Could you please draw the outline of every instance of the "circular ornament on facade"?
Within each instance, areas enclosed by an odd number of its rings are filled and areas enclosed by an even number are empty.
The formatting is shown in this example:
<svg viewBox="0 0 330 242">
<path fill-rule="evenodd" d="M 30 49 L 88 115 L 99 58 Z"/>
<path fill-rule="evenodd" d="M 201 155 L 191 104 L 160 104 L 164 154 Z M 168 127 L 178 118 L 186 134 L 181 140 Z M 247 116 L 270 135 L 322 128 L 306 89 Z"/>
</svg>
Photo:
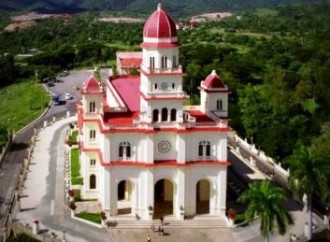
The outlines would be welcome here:
<svg viewBox="0 0 330 242">
<path fill-rule="evenodd" d="M 171 149 L 171 144 L 170 142 L 166 140 L 163 140 L 159 142 L 158 145 L 158 149 L 160 153 L 166 153 L 170 151 Z"/>
<path fill-rule="evenodd" d="M 168 88 L 168 83 L 166 82 L 162 82 L 161 85 L 161 89 L 163 90 L 167 90 Z"/>
</svg>

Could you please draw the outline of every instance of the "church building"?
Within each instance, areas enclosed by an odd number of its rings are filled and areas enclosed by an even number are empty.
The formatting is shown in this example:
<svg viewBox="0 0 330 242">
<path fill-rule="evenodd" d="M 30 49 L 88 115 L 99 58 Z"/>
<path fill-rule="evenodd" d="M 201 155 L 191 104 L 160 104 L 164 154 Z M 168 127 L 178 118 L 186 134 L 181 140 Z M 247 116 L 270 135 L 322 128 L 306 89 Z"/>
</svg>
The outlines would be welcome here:
<svg viewBox="0 0 330 242">
<path fill-rule="evenodd" d="M 230 164 L 227 159 L 228 107 L 228 88 L 214 70 L 199 84 L 201 105 L 195 106 L 184 106 L 187 97 L 183 89 L 182 79 L 184 75 L 179 58 L 179 45 L 176 24 L 159 3 L 157 9 L 146 21 L 143 29 L 142 60 L 139 70 L 140 76 L 127 75 L 109 76 L 105 83 L 101 83 L 93 75 L 85 80 L 81 88 L 82 98 L 78 104 L 78 123 L 80 135 L 80 154 L 81 174 L 85 180 L 81 188 L 81 196 L 85 199 L 96 199 L 100 202 L 102 210 L 109 216 L 114 217 L 123 215 L 144 220 L 151 220 L 162 217 L 182 220 L 191 216 L 206 216 L 224 218 L 226 207 L 227 168 Z"/>
</svg>

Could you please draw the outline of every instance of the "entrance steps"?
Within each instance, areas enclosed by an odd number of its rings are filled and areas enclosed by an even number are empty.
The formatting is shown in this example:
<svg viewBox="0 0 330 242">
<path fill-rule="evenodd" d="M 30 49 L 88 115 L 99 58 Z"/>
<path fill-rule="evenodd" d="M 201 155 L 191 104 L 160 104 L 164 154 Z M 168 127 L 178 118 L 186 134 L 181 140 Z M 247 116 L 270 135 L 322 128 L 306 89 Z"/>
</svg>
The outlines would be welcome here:
<svg viewBox="0 0 330 242">
<path fill-rule="evenodd" d="M 178 220 L 173 216 L 165 216 L 163 223 L 163 229 L 174 229 L 197 228 L 224 228 L 228 227 L 225 218 L 223 218 L 216 216 L 204 215 L 206 216 L 197 216 L 191 219 L 183 220 Z M 151 229 L 153 226 L 157 230 L 161 224 L 159 219 L 149 221 L 143 220 L 138 220 L 134 218 L 136 217 L 130 216 L 115 216 L 110 219 L 109 228 L 124 229 Z"/>
</svg>

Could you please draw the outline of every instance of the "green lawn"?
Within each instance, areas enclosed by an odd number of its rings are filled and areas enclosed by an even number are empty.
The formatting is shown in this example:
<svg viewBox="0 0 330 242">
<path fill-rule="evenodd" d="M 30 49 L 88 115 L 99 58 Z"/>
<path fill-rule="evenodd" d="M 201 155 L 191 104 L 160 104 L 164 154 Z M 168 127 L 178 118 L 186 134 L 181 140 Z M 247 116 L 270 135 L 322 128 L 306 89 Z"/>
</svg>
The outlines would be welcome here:
<svg viewBox="0 0 330 242">
<path fill-rule="evenodd" d="M 75 216 L 92 222 L 99 224 L 101 224 L 101 217 L 100 213 L 94 213 L 82 212 L 75 215 Z"/>
<path fill-rule="evenodd" d="M 13 130 L 17 132 L 19 130 L 37 118 L 44 110 L 50 100 L 50 97 L 47 93 L 42 86 L 38 85 L 31 81 L 26 81 L 20 83 L 14 84 L 0 89 L 0 127 L 4 128 L 11 131 Z"/>
<path fill-rule="evenodd" d="M 71 149 L 71 183 L 74 185 L 81 185 L 83 184 L 83 180 L 81 176 L 80 177 L 80 172 L 79 155 L 79 150 L 77 149 Z"/>
</svg>

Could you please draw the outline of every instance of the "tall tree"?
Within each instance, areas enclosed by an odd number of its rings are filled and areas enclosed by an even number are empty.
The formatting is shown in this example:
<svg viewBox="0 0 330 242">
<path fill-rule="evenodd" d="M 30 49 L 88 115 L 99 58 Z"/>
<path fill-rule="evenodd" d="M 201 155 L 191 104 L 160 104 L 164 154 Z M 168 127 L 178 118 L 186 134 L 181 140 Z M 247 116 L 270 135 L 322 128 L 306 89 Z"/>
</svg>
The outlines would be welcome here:
<svg viewBox="0 0 330 242">
<path fill-rule="evenodd" d="M 245 216 L 246 220 L 250 222 L 254 220 L 256 216 L 260 217 L 261 222 L 260 226 L 261 234 L 265 237 L 266 241 L 269 241 L 269 235 L 274 232 L 275 223 L 277 224 L 278 230 L 280 234 L 285 234 L 286 230 L 286 225 L 294 223 L 290 215 L 283 205 L 287 199 L 285 194 L 283 190 L 279 188 L 272 186 L 269 180 L 265 180 L 261 182 L 255 182 L 249 185 L 249 189 L 242 193 L 238 200 L 247 204 L 247 208 L 245 212 Z"/>
<path fill-rule="evenodd" d="M 307 196 L 307 212 L 308 232 L 307 236 L 310 241 L 312 238 L 312 195 L 318 191 L 320 196 L 325 199 L 329 194 L 328 178 L 330 174 L 329 158 L 324 155 L 311 152 L 311 149 L 305 147 L 305 146 L 301 146 L 294 151 L 293 155 L 289 158 L 288 162 L 290 170 L 290 175 L 288 179 L 289 184 L 299 195 L 301 198 L 305 193 Z"/>
</svg>

